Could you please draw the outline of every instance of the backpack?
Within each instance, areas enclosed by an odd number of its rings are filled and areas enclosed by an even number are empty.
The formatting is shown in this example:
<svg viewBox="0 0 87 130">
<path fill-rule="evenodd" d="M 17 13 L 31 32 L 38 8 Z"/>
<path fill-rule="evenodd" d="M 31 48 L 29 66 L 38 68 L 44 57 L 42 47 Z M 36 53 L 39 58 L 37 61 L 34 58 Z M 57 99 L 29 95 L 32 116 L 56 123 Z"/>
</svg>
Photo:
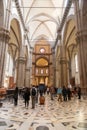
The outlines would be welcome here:
<svg viewBox="0 0 87 130">
<path fill-rule="evenodd" d="M 36 95 L 36 91 L 35 88 L 32 88 L 32 96 L 35 96 Z"/>
</svg>

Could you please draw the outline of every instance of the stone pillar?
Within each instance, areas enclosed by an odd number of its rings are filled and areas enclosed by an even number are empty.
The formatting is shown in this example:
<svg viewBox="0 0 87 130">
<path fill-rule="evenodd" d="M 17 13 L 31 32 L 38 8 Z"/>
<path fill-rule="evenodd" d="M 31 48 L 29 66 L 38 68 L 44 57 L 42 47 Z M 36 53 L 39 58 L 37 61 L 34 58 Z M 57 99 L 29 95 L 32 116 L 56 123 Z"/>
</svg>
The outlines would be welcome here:
<svg viewBox="0 0 87 130">
<path fill-rule="evenodd" d="M 3 85 L 4 72 L 5 62 L 6 57 L 5 59 L 6 56 L 6 51 L 7 53 L 6 49 L 7 51 L 7 45 L 9 44 L 7 44 L 9 40 L 9 31 L 3 28 L 0 28 L 0 87 L 4 86 Z"/>
<path fill-rule="evenodd" d="M 60 68 L 59 58 L 57 58 L 56 61 L 56 87 L 57 89 L 60 85 L 60 70 L 59 72 Z"/>
<path fill-rule="evenodd" d="M 87 94 L 87 34 L 85 35 L 79 36 L 77 37 L 77 41 L 79 44 L 79 64 L 80 78 L 80 83 L 82 90 L 82 92 Z"/>
<path fill-rule="evenodd" d="M 21 87 L 25 86 L 25 71 L 26 61 L 25 57 L 19 57 L 18 60 L 18 67 L 17 80 L 17 85 L 19 88 L 23 88 Z"/>
<path fill-rule="evenodd" d="M 56 64 L 55 53 L 55 49 L 53 49 L 52 52 L 52 57 L 53 55 L 52 59 L 53 59 L 52 63 L 53 69 L 52 67 L 53 71 L 53 84 L 55 88 L 56 84 L 56 77 L 55 79 L 56 75 Z"/>
<path fill-rule="evenodd" d="M 59 87 L 58 80 L 59 82 L 58 75 L 58 69 L 56 69 L 56 75 L 55 80 L 56 78 L 56 83 L 55 87 L 58 88 Z"/>
<path fill-rule="evenodd" d="M 76 39 L 78 44 L 79 56 L 79 63 L 80 79 L 80 84 L 82 91 L 82 93 L 86 93 L 87 95 L 87 5 L 86 7 L 87 3 L 87 0 L 83 0 L 80 2 L 82 2 L 79 6 L 79 1 L 74 0 L 75 10 L 76 17 L 77 33 L 77 37 Z M 80 7 L 81 5 L 81 9 Z"/>
<path fill-rule="evenodd" d="M 67 62 L 66 58 L 65 49 L 64 45 L 61 45 L 60 48 L 60 85 L 63 86 L 63 85 L 67 86 L 68 82 L 67 84 Z"/>
<path fill-rule="evenodd" d="M 32 54 L 33 50 L 31 49 L 29 53 L 29 63 L 30 75 L 29 79 L 30 77 L 30 86 L 31 88 L 32 80 Z"/>
<path fill-rule="evenodd" d="M 26 72 L 25 77 L 25 85 L 26 87 L 30 87 L 30 60 L 29 56 L 31 55 L 28 55 L 27 60 L 25 74 Z"/>
<path fill-rule="evenodd" d="M 25 81 L 25 86 L 30 88 L 30 70 L 31 69 L 27 68 L 26 68 L 25 72 L 26 70 Z"/>
</svg>

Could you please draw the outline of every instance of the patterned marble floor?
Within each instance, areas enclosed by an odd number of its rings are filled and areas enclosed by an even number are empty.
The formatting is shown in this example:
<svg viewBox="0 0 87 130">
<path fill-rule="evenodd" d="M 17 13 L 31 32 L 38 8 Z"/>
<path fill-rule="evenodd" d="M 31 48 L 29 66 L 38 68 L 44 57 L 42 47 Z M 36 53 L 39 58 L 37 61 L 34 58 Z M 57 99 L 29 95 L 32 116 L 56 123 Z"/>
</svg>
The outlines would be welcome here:
<svg viewBox="0 0 87 130">
<path fill-rule="evenodd" d="M 31 109 L 31 100 L 30 103 L 29 107 L 27 110 L 24 106 L 24 102 L 23 99 L 19 98 L 18 106 L 14 107 L 13 101 L 3 101 L 3 105 L 0 109 L 0 130 L 87 130 L 87 99 L 83 99 L 83 97 L 80 102 L 76 97 L 74 100 L 74 97 L 71 101 L 63 102 L 59 102 L 57 101 L 57 97 L 55 97 L 53 101 L 49 99 L 51 97 L 46 95 L 45 98 L 46 101 L 44 106 L 42 105 L 36 104 L 36 105 L 35 109 Z"/>
</svg>

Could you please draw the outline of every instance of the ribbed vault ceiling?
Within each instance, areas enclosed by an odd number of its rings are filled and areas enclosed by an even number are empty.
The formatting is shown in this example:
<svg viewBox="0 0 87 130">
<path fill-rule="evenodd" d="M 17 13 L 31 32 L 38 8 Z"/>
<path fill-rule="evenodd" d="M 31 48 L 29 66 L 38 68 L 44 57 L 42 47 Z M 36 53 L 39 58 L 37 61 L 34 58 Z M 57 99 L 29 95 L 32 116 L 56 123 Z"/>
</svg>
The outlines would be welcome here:
<svg viewBox="0 0 87 130">
<path fill-rule="evenodd" d="M 24 19 L 27 29 L 29 33 L 29 38 L 31 46 L 34 47 L 35 42 L 39 39 L 44 38 L 50 43 L 52 47 L 54 46 L 57 35 L 57 30 L 60 24 L 62 16 L 63 16 L 64 11 L 67 1 L 68 0 L 20 0 L 21 9 L 23 14 Z"/>
</svg>

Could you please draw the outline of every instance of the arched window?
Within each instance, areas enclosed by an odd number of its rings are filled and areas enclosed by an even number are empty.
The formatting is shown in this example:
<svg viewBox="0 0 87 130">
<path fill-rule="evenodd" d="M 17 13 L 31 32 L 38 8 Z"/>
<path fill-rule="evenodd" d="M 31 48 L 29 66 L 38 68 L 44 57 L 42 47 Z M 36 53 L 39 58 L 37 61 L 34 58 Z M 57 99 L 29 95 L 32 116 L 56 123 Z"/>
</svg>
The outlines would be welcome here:
<svg viewBox="0 0 87 130">
<path fill-rule="evenodd" d="M 48 69 L 46 69 L 46 74 L 48 74 Z"/>
<path fill-rule="evenodd" d="M 45 49 L 44 48 L 40 48 L 40 53 L 45 53 Z"/>
<path fill-rule="evenodd" d="M 38 69 L 36 69 L 36 74 L 38 74 Z"/>
<path fill-rule="evenodd" d="M 78 72 L 78 57 L 76 53 L 75 56 L 75 71 Z"/>
<path fill-rule="evenodd" d="M 41 69 L 41 74 L 43 74 L 43 69 Z"/>
</svg>

